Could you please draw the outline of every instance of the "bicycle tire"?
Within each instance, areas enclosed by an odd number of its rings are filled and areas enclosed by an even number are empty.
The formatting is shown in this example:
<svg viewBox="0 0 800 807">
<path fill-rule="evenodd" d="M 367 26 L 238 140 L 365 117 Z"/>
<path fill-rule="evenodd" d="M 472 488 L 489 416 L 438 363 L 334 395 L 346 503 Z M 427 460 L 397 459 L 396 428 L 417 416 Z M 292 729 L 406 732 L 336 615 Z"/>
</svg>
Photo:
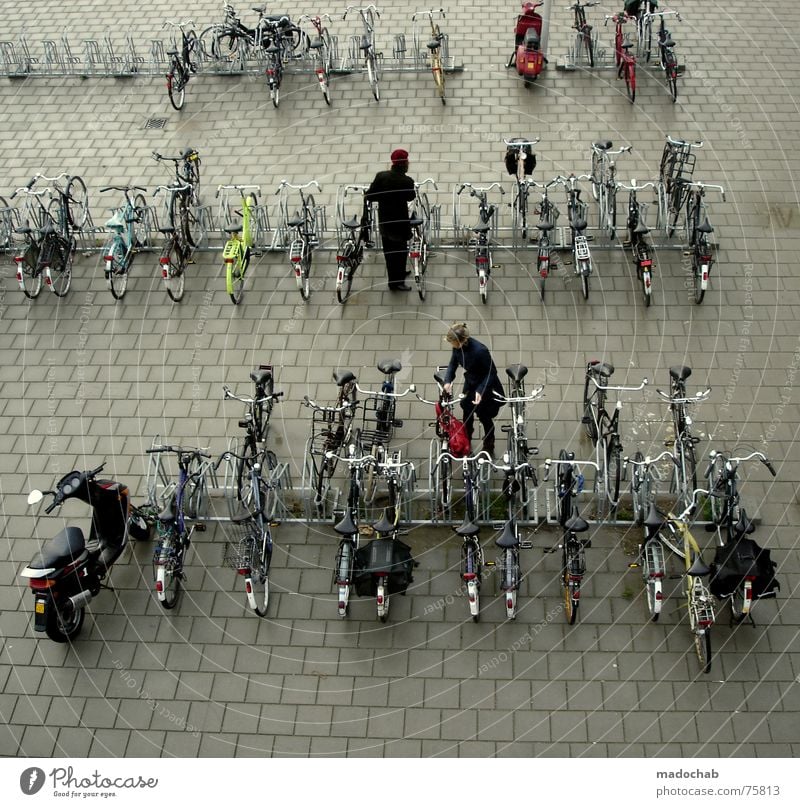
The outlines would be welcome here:
<svg viewBox="0 0 800 807">
<path fill-rule="evenodd" d="M 169 242 L 162 251 L 160 261 L 162 269 L 162 276 L 168 296 L 175 302 L 180 302 L 184 295 L 185 287 L 185 270 L 182 250 L 175 238 L 171 238 Z"/>
<path fill-rule="evenodd" d="M 185 35 L 187 60 L 186 67 L 191 73 L 196 74 L 199 67 L 199 58 L 202 54 L 202 48 L 200 40 L 195 30 L 191 28 Z"/>
<path fill-rule="evenodd" d="M 692 498 L 693 492 L 698 488 L 696 468 L 697 470 L 697 461 L 693 442 L 689 439 L 684 439 L 680 441 L 682 454 L 682 463 L 686 477 L 684 481 L 687 485 L 685 491 L 687 504 Z"/>
<path fill-rule="evenodd" d="M 617 219 L 616 206 L 616 188 L 612 183 L 605 190 L 605 201 L 606 225 L 610 239 L 614 240 L 616 233 L 616 223 Z"/>
<path fill-rule="evenodd" d="M 373 50 L 371 49 L 367 56 L 366 63 L 369 83 L 370 83 L 372 94 L 376 101 L 376 102 L 380 102 L 379 74 L 377 57 Z"/>
<path fill-rule="evenodd" d="M 340 304 L 344 304 L 350 297 L 352 290 L 352 285 L 354 270 L 352 266 L 352 256 L 354 252 L 354 244 L 348 239 L 340 251 L 339 256 L 337 273 L 336 292 L 337 300 Z"/>
<path fill-rule="evenodd" d="M 662 601 L 661 596 L 662 581 L 666 568 L 666 563 L 663 546 L 658 539 L 649 542 L 649 557 L 647 544 L 643 549 L 645 553 L 642 569 L 645 586 L 646 603 L 651 622 L 658 622 L 660 614 Z M 654 561 L 651 568 L 651 558 Z"/>
<path fill-rule="evenodd" d="M 619 501 L 619 495 L 621 476 L 621 447 L 616 439 L 608 446 L 606 483 L 612 507 L 616 507 Z"/>
<path fill-rule="evenodd" d="M 545 299 L 546 282 L 549 272 L 549 268 L 541 268 L 546 265 L 540 261 L 539 263 L 539 267 L 537 284 L 539 292 L 540 299 L 543 303 Z"/>
<path fill-rule="evenodd" d="M 88 196 L 86 184 L 80 176 L 75 175 L 68 178 L 66 189 L 67 198 L 66 202 L 67 206 L 68 220 L 72 227 L 79 230 L 84 227 L 89 217 Z"/>
<path fill-rule="evenodd" d="M 180 111 L 184 105 L 185 99 L 185 82 L 182 75 L 183 69 L 179 62 L 173 58 L 167 76 L 167 86 L 168 96 L 171 104 L 176 111 Z"/>
<path fill-rule="evenodd" d="M 642 37 L 644 44 L 644 56 L 646 64 L 650 62 L 652 49 L 652 18 L 645 18 L 642 28 Z"/>
<path fill-rule="evenodd" d="M 694 248 L 692 258 L 692 271 L 693 297 L 695 304 L 700 304 L 704 301 L 705 291 L 702 284 L 702 278 L 704 273 L 709 273 L 709 263 L 703 261 L 702 254 L 702 247 L 699 246 Z"/>
<path fill-rule="evenodd" d="M 440 474 L 441 499 L 442 519 L 449 520 L 451 516 L 452 482 L 452 468 L 450 459 L 445 459 L 439 464 Z"/>
<path fill-rule="evenodd" d="M 116 236 L 104 250 L 104 254 L 106 258 L 106 274 L 108 287 L 115 300 L 122 300 L 126 292 L 128 284 L 128 267 L 125 259 L 127 250 L 121 237 Z"/>
<path fill-rule="evenodd" d="M 584 41 L 584 45 L 587 57 L 589 67 L 592 68 L 595 66 L 593 45 L 591 33 L 591 30 L 584 30 L 583 37 Z"/>
<path fill-rule="evenodd" d="M 253 612 L 260 617 L 266 617 L 268 608 L 270 591 L 269 586 L 269 571 L 271 559 L 271 549 L 268 530 L 268 526 L 262 524 L 265 534 L 262 538 L 266 543 L 262 550 L 255 546 L 254 561 L 257 550 L 257 565 L 251 564 L 249 580 L 252 591 Z"/>
<path fill-rule="evenodd" d="M 564 600 L 565 616 L 566 620 L 569 625 L 574 625 L 577 619 L 579 600 L 575 595 L 577 590 L 578 596 L 580 591 L 580 585 L 571 579 L 572 576 L 570 570 L 574 562 L 573 554 L 568 547 L 571 542 L 565 538 L 562 548 L 562 583 Z"/>
<path fill-rule="evenodd" d="M 702 629 L 695 629 L 694 634 L 694 640 L 695 648 L 700 664 L 701 670 L 704 674 L 708 674 L 711 670 L 712 658 L 712 651 L 710 627 Z"/>
<path fill-rule="evenodd" d="M 631 65 L 626 65 L 624 72 L 625 76 L 626 91 L 630 102 L 635 103 L 636 89 L 635 68 Z"/>
<path fill-rule="evenodd" d="M 312 476 L 312 489 L 315 493 L 314 498 L 314 503 L 318 511 L 321 512 L 325 510 L 325 502 L 329 485 L 326 485 L 326 479 L 332 475 L 333 471 L 330 460 L 323 456 L 319 468 L 313 467 Z"/>
<path fill-rule="evenodd" d="M 13 219 L 16 211 L 9 206 L 8 202 L 4 197 L 0 196 L 0 248 L 4 248 L 10 245 L 12 240 L 12 232 L 14 228 Z"/>
<path fill-rule="evenodd" d="M 225 267 L 226 273 L 226 288 L 233 304 L 238 305 L 241 301 L 243 296 L 245 273 L 249 259 L 249 250 L 242 245 L 237 252 L 232 263 L 226 263 Z"/>
<path fill-rule="evenodd" d="M 752 597 L 752 584 L 750 581 L 750 586 L 749 593 L 746 587 L 749 581 L 742 580 L 729 597 L 731 610 L 731 619 L 733 623 L 737 625 L 742 623 L 749 615 L 753 600 Z"/>
<path fill-rule="evenodd" d="M 593 417 L 593 408 L 591 403 L 590 382 L 589 376 L 587 373 L 585 380 L 583 398 L 583 410 L 582 421 L 587 437 L 595 444 L 599 436 L 597 426 Z M 595 389 L 593 383 L 591 389 Z"/>
<path fill-rule="evenodd" d="M 301 275 L 299 288 L 301 297 L 304 301 L 309 301 L 311 294 L 310 278 L 312 259 L 312 250 L 307 240 L 304 245 L 303 253 L 300 264 Z"/>
<path fill-rule="evenodd" d="M 73 265 L 76 248 L 75 238 L 71 236 L 67 239 L 59 239 L 55 249 L 56 260 L 51 262 L 47 270 L 49 281 L 48 285 L 56 296 L 62 298 L 67 295 L 71 286 Z"/>
<path fill-rule="evenodd" d="M 26 247 L 22 255 L 22 260 L 17 262 L 18 279 L 22 290 L 26 297 L 30 299 L 36 299 L 41 291 L 43 283 L 43 275 L 39 263 L 40 248 L 31 241 Z"/>
<path fill-rule="evenodd" d="M 180 544 L 180 539 L 174 533 L 175 527 L 171 527 L 171 533 L 162 542 L 155 571 L 156 584 L 161 583 L 162 589 L 159 601 L 162 607 L 167 610 L 173 610 L 178 602 L 180 596 L 182 572 L 182 563 L 185 552 L 182 548 L 173 546 L 176 542 Z"/>
<path fill-rule="evenodd" d="M 564 449 L 560 449 L 558 457 L 560 462 L 554 477 L 554 490 L 558 516 L 558 523 L 563 527 L 569 518 L 571 511 L 572 486 L 565 483 L 569 480 L 569 472 L 567 468 L 560 463 L 567 461 L 568 457 L 568 452 Z M 562 496 L 562 488 L 565 490 Z"/>
<path fill-rule="evenodd" d="M 591 189 L 593 197 L 596 201 L 600 201 L 600 189 L 603 179 L 601 169 L 601 158 L 593 149 L 591 157 L 591 167 L 590 171 L 591 181 Z"/>
<path fill-rule="evenodd" d="M 673 103 L 677 102 L 677 97 L 678 93 L 677 88 L 677 66 L 671 62 L 669 62 L 666 68 L 667 80 L 667 84 L 670 96 Z"/>
<path fill-rule="evenodd" d="M 586 263 L 588 262 L 579 263 L 579 270 L 581 281 L 582 296 L 584 300 L 588 300 L 589 296 L 589 277 L 590 271 Z"/>
<path fill-rule="evenodd" d="M 476 538 L 472 537 L 465 542 L 464 547 L 464 570 L 462 578 L 469 574 L 474 575 L 473 580 L 467 580 L 467 592 L 469 595 L 470 582 L 474 590 L 474 602 L 475 614 L 471 613 L 473 607 L 470 600 L 470 611 L 473 622 L 477 623 L 480 619 L 480 589 L 481 567 L 480 549 Z"/>
<path fill-rule="evenodd" d="M 135 194 L 133 201 L 133 207 L 131 212 L 133 217 L 133 242 L 132 246 L 137 249 L 147 247 L 148 241 L 147 202 L 142 194 Z M 133 257 L 133 251 L 129 259 L 132 263 Z"/>
</svg>

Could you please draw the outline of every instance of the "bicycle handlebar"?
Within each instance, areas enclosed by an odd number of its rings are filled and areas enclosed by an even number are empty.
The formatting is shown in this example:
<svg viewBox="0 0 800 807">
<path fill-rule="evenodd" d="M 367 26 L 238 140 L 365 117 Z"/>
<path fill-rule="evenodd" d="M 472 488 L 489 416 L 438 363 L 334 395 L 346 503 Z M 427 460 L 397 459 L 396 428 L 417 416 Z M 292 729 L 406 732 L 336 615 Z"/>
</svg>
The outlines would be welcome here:
<svg viewBox="0 0 800 807">
<path fill-rule="evenodd" d="M 539 142 L 541 138 L 537 137 L 533 141 L 516 140 L 510 140 L 503 138 L 504 144 L 510 147 L 516 147 L 528 145 L 534 146 Z"/>
<path fill-rule="evenodd" d="M 168 186 L 160 185 L 156 186 L 156 190 L 154 191 L 153 196 L 157 195 L 159 191 L 163 190 L 167 192 L 174 193 L 179 192 L 190 191 L 192 187 L 190 184 L 179 185 L 176 184 Z"/>
<path fill-rule="evenodd" d="M 370 11 L 374 12 L 379 19 L 381 15 L 379 11 L 373 3 L 369 5 L 364 7 L 348 6 L 345 11 L 343 17 L 343 21 L 349 12 L 353 10 L 357 10 L 363 17 L 365 12 Z"/>
<path fill-rule="evenodd" d="M 599 5 L 599 0 L 593 0 L 593 2 L 583 3 L 577 2 L 570 6 L 565 8 L 565 10 L 575 10 L 581 8 L 593 7 L 594 6 Z"/>
<path fill-rule="evenodd" d="M 240 191 L 249 190 L 256 190 L 256 195 L 260 195 L 261 191 L 261 187 L 258 185 L 218 185 L 215 194 L 215 198 L 218 198 L 221 190 L 236 190 Z"/>
<path fill-rule="evenodd" d="M 616 182 L 616 187 L 631 191 L 636 191 L 645 189 L 648 187 L 656 188 L 656 183 L 652 182 L 645 182 L 641 184 L 637 184 L 636 179 L 631 179 L 631 185 L 626 185 L 621 182 Z"/>
<path fill-rule="evenodd" d="M 668 135 L 666 135 L 666 142 L 671 145 L 678 146 L 688 146 L 691 148 L 700 148 L 704 146 L 704 141 L 686 141 L 678 139 L 675 139 Z"/>
<path fill-rule="evenodd" d="M 569 186 L 570 188 L 577 180 L 592 180 L 592 175 L 576 175 L 572 174 L 569 177 L 559 176 L 556 179 L 557 182 L 565 186 L 565 188 Z"/>
<path fill-rule="evenodd" d="M 477 461 L 479 465 L 483 461 L 490 460 L 492 456 L 483 450 L 474 455 L 470 455 L 462 457 L 458 457 L 448 452 L 442 451 L 437 458 L 437 464 L 443 459 L 449 459 L 466 466 L 467 463 Z"/>
<path fill-rule="evenodd" d="M 534 180 L 530 179 L 528 183 L 543 189 L 547 189 L 557 184 L 558 184 L 558 176 L 552 180 L 546 183 L 539 183 Z"/>
<path fill-rule="evenodd" d="M 669 458 L 677 467 L 678 461 L 670 451 L 665 451 L 653 458 L 649 457 L 645 457 L 643 461 L 637 461 L 628 457 L 623 457 L 623 463 L 628 464 L 646 467 L 660 461 L 666 457 Z"/>
<path fill-rule="evenodd" d="M 605 27 L 610 19 L 619 25 L 629 22 L 636 19 L 636 18 L 630 15 L 623 11 L 617 14 L 611 15 L 605 15 L 604 25 Z"/>
<path fill-rule="evenodd" d="M 329 14 L 323 13 L 324 14 L 310 15 L 303 15 L 298 19 L 298 23 L 305 21 L 312 21 L 316 19 L 326 19 L 331 23 L 332 19 Z"/>
<path fill-rule="evenodd" d="M 463 393 L 459 393 L 458 397 L 450 400 L 446 400 L 430 401 L 421 397 L 415 390 L 414 393 L 415 397 L 421 402 L 430 405 L 436 405 L 438 404 L 443 407 L 452 408 L 463 399 L 466 397 Z"/>
<path fill-rule="evenodd" d="M 598 389 L 617 391 L 638 391 L 643 389 L 649 383 L 646 377 L 643 380 L 640 385 L 634 387 L 618 386 L 607 386 L 599 384 L 592 373 L 587 373 L 587 377 L 593 382 Z"/>
<path fill-rule="evenodd" d="M 18 193 L 22 193 L 34 196 L 49 195 L 51 191 L 50 188 L 46 188 L 39 190 L 33 190 L 30 183 L 29 185 L 15 190 L 11 197 L 14 198 Z"/>
<path fill-rule="evenodd" d="M 599 466 L 597 462 L 589 460 L 578 460 L 574 459 L 568 460 L 556 460 L 547 458 L 544 463 L 545 471 L 543 477 L 543 481 L 548 481 L 551 465 L 577 465 L 575 466 L 589 465 L 593 466 L 596 470 L 599 470 Z"/>
<path fill-rule="evenodd" d="M 719 191 L 724 202 L 725 199 L 725 189 L 720 185 L 703 183 L 702 181 L 687 181 L 679 179 L 680 184 L 685 188 L 696 188 L 702 191 L 709 188 Z"/>
<path fill-rule="evenodd" d="M 648 18 L 652 18 L 657 16 L 661 16 L 659 17 L 674 15 L 679 20 L 677 21 L 682 21 L 680 14 L 677 10 L 663 9 L 665 10 L 661 10 L 652 12 L 645 12 L 642 16 L 643 21 Z"/>
<path fill-rule="evenodd" d="M 415 392 L 417 388 L 413 384 L 404 392 L 400 393 L 376 391 L 367 390 L 360 387 L 356 381 L 356 388 L 361 394 L 376 397 L 381 396 L 399 398 L 404 397 L 410 393 Z"/>
<path fill-rule="evenodd" d="M 195 24 L 193 20 L 191 19 L 179 23 L 173 21 L 167 20 L 161 25 L 162 29 L 168 26 L 178 27 L 181 28 L 186 25 L 192 24 L 193 25 Z"/>
<path fill-rule="evenodd" d="M 618 149 L 614 150 L 606 150 L 597 148 L 593 142 L 591 145 L 591 150 L 595 153 L 602 155 L 617 155 L 625 152 L 629 153 L 633 150 L 631 145 L 623 146 Z"/>
<path fill-rule="evenodd" d="M 744 457 L 727 456 L 722 452 L 712 450 L 709 455 L 711 462 L 705 476 L 708 476 L 717 459 L 721 457 L 725 463 L 736 463 L 736 465 L 754 458 L 758 458 L 768 469 L 775 478 L 776 472 L 768 457 L 761 452 L 755 451 Z"/>
<path fill-rule="evenodd" d="M 321 406 L 311 399 L 306 395 L 301 402 L 301 405 L 323 412 L 338 413 L 347 409 L 355 407 L 358 405 L 359 401 L 350 401 L 338 407 L 328 406 Z"/>
<path fill-rule="evenodd" d="M 484 458 L 478 458 L 478 465 L 488 465 L 497 470 L 514 473 L 523 468 L 528 467 L 532 467 L 528 461 L 515 466 L 503 463 L 503 464 L 496 463 L 490 459 Z M 508 455 L 504 455 L 504 457 Z"/>
<path fill-rule="evenodd" d="M 275 195 L 279 194 L 281 190 L 285 187 L 292 189 L 298 190 L 302 190 L 311 186 L 316 186 L 317 190 L 322 191 L 322 188 L 316 180 L 312 180 L 302 185 L 294 185 L 290 183 L 284 178 L 281 182 Z"/>
<path fill-rule="evenodd" d="M 706 399 L 711 392 L 711 388 L 707 388 L 707 389 L 694 395 L 681 398 L 673 398 L 668 394 L 659 389 L 656 389 L 656 393 L 666 400 L 672 403 L 695 403 Z"/>
<path fill-rule="evenodd" d="M 434 189 L 438 191 L 438 187 L 436 181 L 432 178 L 429 177 L 424 180 L 420 182 L 415 182 L 415 190 L 417 191 L 427 184 L 433 184 Z"/>
<path fill-rule="evenodd" d="M 116 190 L 126 192 L 133 190 L 137 190 L 142 191 L 146 193 L 147 189 L 143 187 L 139 186 L 133 186 L 130 185 L 126 186 L 109 186 L 104 188 L 100 188 L 99 191 L 101 193 L 106 192 L 112 190 Z"/>
<path fill-rule="evenodd" d="M 68 176 L 67 172 L 63 172 L 55 177 L 48 177 L 43 174 L 37 173 L 33 178 L 33 182 L 37 179 L 42 179 L 49 182 L 56 182 L 59 180 Z"/>
<path fill-rule="evenodd" d="M 440 8 L 438 9 L 421 10 L 413 13 L 411 19 L 415 22 L 417 15 L 428 15 L 432 20 L 432 15 L 436 13 L 440 13 L 443 18 L 447 18 L 444 9 Z"/>
<path fill-rule="evenodd" d="M 505 192 L 499 182 L 493 182 L 490 186 L 484 187 L 474 186 L 472 183 L 466 182 L 460 184 L 455 194 L 458 195 L 466 188 L 470 188 L 470 195 L 474 196 L 480 193 L 487 193 L 495 187 L 499 188 L 502 196 Z"/>
<path fill-rule="evenodd" d="M 167 446 L 159 446 L 148 449 L 147 448 L 145 453 L 149 454 L 158 453 L 164 453 L 169 452 L 179 454 L 191 454 L 191 455 L 210 459 L 211 455 L 205 452 L 209 449 L 192 448 L 177 446 L 165 445 Z"/>
<path fill-rule="evenodd" d="M 248 404 L 264 403 L 271 400 L 276 401 L 283 397 L 284 391 L 274 392 L 260 399 L 256 399 L 235 394 L 227 385 L 223 385 L 224 399 L 234 399 L 243 403 Z"/>
<path fill-rule="evenodd" d="M 545 385 L 538 385 L 536 389 L 531 394 L 527 396 L 513 397 L 509 398 L 502 395 L 495 390 L 493 390 L 493 394 L 496 400 L 506 403 L 526 402 L 535 400 L 543 395 Z"/>
</svg>

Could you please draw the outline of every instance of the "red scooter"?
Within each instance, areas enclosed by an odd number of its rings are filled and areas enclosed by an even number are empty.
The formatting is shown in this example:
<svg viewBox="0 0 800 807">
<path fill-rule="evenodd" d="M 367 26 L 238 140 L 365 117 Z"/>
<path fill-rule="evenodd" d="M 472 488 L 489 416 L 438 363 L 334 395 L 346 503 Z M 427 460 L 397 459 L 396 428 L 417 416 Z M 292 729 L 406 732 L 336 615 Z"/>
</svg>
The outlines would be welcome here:
<svg viewBox="0 0 800 807">
<path fill-rule="evenodd" d="M 544 3 L 525 2 L 522 7 L 523 13 L 518 16 L 515 31 L 515 52 L 509 62 L 508 67 L 515 63 L 518 74 L 522 76 L 526 87 L 531 85 L 545 67 L 547 60 L 541 50 L 542 16 L 534 11 Z"/>
</svg>

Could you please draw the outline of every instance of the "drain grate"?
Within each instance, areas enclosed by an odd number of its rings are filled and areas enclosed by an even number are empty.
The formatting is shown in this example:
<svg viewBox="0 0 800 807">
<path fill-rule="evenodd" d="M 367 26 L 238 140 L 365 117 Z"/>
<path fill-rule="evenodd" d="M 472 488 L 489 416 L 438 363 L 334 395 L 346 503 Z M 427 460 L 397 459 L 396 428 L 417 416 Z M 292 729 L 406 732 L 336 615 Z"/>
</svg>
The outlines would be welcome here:
<svg viewBox="0 0 800 807">
<path fill-rule="evenodd" d="M 147 130 L 156 129 L 164 129 L 168 119 L 163 117 L 159 118 L 153 117 L 147 120 L 143 128 Z"/>
</svg>

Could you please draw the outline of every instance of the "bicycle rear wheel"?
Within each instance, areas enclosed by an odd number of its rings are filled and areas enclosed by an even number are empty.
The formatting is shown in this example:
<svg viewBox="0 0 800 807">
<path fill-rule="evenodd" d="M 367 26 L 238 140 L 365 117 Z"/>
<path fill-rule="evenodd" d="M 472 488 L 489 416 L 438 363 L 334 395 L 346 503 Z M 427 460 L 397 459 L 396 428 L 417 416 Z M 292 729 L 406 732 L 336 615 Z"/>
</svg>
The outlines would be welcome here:
<svg viewBox="0 0 800 807">
<path fill-rule="evenodd" d="M 565 615 L 568 625 L 574 625 L 577 619 L 580 593 L 580 582 L 574 579 L 570 571 L 576 561 L 574 555 L 574 551 L 569 548 L 570 542 L 565 539 L 562 549 L 562 581 L 564 600 Z"/>
<path fill-rule="evenodd" d="M 592 392 L 595 388 L 590 379 L 588 373 L 585 379 L 583 399 L 583 410 L 582 421 L 586 433 L 589 439 L 594 443 L 596 443 L 598 436 L 597 426 L 593 417 L 592 396 Z"/>
<path fill-rule="evenodd" d="M 700 664 L 701 672 L 707 675 L 710 671 L 712 662 L 712 653 L 710 627 L 698 628 L 694 630 L 694 643 L 697 656 Z"/>
<path fill-rule="evenodd" d="M 578 263 L 581 281 L 582 295 L 584 300 L 588 300 L 589 294 L 589 285 L 590 265 L 588 261 Z"/>
<path fill-rule="evenodd" d="M 271 545 L 268 526 L 263 524 L 262 528 L 266 531 L 262 538 L 264 542 L 263 546 L 254 546 L 253 560 L 246 584 L 249 588 L 248 599 L 253 610 L 260 617 L 266 617 L 269 601 L 269 570 L 271 558 Z"/>
<path fill-rule="evenodd" d="M 109 289 L 115 299 L 120 300 L 124 297 L 128 284 L 129 271 L 125 261 L 126 251 L 124 243 L 120 237 L 115 237 L 104 253 L 106 261 L 106 276 Z"/>
<path fill-rule="evenodd" d="M 177 60 L 173 59 L 166 77 L 167 83 L 167 89 L 170 102 L 174 109 L 181 110 L 184 104 L 185 98 L 185 89 L 186 83 L 181 63 Z"/>
<path fill-rule="evenodd" d="M 65 297 L 71 287 L 72 271 L 76 247 L 75 238 L 71 237 L 67 240 L 59 239 L 59 243 L 54 251 L 53 260 L 47 268 L 47 282 L 54 294 L 59 297 Z"/>
<path fill-rule="evenodd" d="M 366 62 L 367 66 L 368 79 L 370 84 L 373 96 L 378 103 L 380 100 L 379 77 L 378 59 L 372 48 L 367 56 Z"/>
<path fill-rule="evenodd" d="M 307 242 L 305 245 L 300 267 L 301 274 L 300 281 L 300 293 L 303 300 L 308 302 L 311 293 L 310 278 L 312 259 L 312 251 L 310 246 Z"/>
<path fill-rule="evenodd" d="M 707 258 L 708 248 L 706 245 L 699 245 L 693 248 L 692 259 L 692 277 L 694 302 L 700 305 L 703 301 L 705 293 L 704 282 L 707 284 L 710 271 L 710 263 Z"/>
<path fill-rule="evenodd" d="M 340 254 L 339 258 L 337 271 L 336 292 L 337 299 L 340 304 L 344 304 L 349 299 L 352 289 L 352 284 L 354 271 L 352 261 L 353 248 L 352 243 L 348 241 L 345 247 Z"/>
<path fill-rule="evenodd" d="M 594 57 L 593 44 L 591 32 L 591 29 L 586 26 L 583 32 L 583 43 L 589 67 L 594 67 Z"/>
<path fill-rule="evenodd" d="M 666 563 L 663 546 L 658 539 L 647 541 L 642 550 L 644 555 L 642 568 L 643 578 L 645 584 L 646 600 L 650 621 L 654 622 L 658 621 L 663 601 L 662 582 L 666 572 Z"/>
<path fill-rule="evenodd" d="M 677 99 L 677 67 L 678 66 L 671 62 L 666 66 L 667 83 L 668 89 L 673 103 L 675 103 Z"/>
<path fill-rule="evenodd" d="M 182 248 L 174 237 L 172 238 L 162 252 L 160 259 L 162 274 L 168 296 L 175 302 L 179 302 L 183 298 L 185 287 L 185 274 L 184 270 L 185 262 L 182 252 Z"/>
<path fill-rule="evenodd" d="M 88 202 L 88 195 L 86 185 L 80 176 L 71 176 L 68 181 L 66 191 L 68 197 L 67 202 L 68 217 L 72 226 L 77 229 L 81 229 L 85 225 L 89 215 Z"/>
<path fill-rule="evenodd" d="M 245 275 L 246 269 L 249 262 L 249 249 L 242 248 L 244 253 L 238 251 L 232 263 L 226 263 L 226 287 L 233 304 L 237 305 L 241 302 L 243 295 Z"/>
</svg>

